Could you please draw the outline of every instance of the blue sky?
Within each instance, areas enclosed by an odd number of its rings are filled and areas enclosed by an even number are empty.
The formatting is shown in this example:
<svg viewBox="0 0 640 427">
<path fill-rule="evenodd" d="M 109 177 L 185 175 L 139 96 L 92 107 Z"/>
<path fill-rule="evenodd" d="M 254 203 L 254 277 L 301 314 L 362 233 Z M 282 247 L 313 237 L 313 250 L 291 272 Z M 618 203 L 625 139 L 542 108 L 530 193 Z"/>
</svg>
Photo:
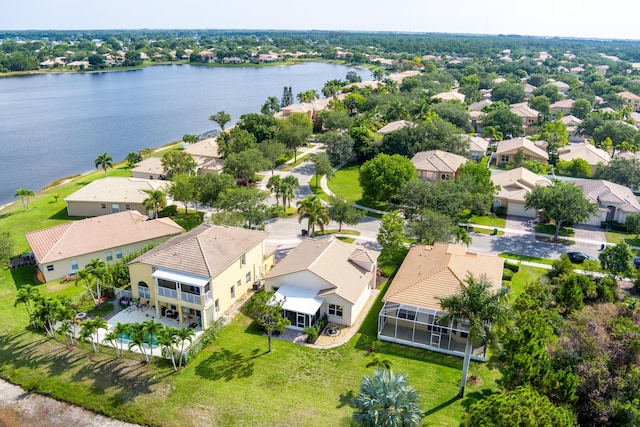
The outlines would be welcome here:
<svg viewBox="0 0 640 427">
<path fill-rule="evenodd" d="M 279 0 L 110 0 L 106 1 L 84 0 L 16 0 L 4 5 L 0 17 L 0 30 L 43 29 L 135 29 L 143 28 L 240 29 L 342 30 L 461 33 L 614 38 L 640 40 L 640 24 L 636 21 L 640 14 L 640 2 L 629 0 L 610 0 L 605 2 L 568 0 L 541 0 L 534 2 L 511 0 L 326 0 L 321 1 Z"/>
</svg>

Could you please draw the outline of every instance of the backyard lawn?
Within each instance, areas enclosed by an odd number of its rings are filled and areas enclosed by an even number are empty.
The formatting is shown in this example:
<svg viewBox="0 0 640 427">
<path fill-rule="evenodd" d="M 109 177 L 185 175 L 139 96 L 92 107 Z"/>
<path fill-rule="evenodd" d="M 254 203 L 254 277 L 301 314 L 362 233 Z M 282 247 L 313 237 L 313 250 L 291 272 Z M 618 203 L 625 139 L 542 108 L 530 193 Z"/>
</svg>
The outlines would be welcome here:
<svg viewBox="0 0 640 427">
<path fill-rule="evenodd" d="M 377 311 L 381 308 L 380 296 L 359 332 L 345 345 L 332 349 L 318 350 L 279 340 L 274 340 L 274 351 L 267 354 L 267 339 L 259 333 L 249 318 L 240 314 L 223 330 L 217 340 L 190 362 L 188 367 L 175 374 L 167 361 L 146 366 L 137 355 L 127 354 L 127 359 L 115 359 L 111 349 L 101 347 L 100 354 L 93 355 L 88 344 L 69 349 L 62 339 L 52 340 L 27 329 L 28 320 L 24 306 L 13 307 L 17 287 L 31 282 L 33 268 L 0 271 L 0 308 L 5 315 L 0 320 L 0 375 L 31 390 L 50 395 L 108 415 L 142 424 L 164 426 L 215 425 L 352 425 L 350 401 L 357 394 L 361 378 L 373 370 L 364 366 L 373 357 L 368 348 L 376 333 Z M 465 409 L 482 396 L 499 390 L 496 381 L 501 374 L 490 364 L 473 363 L 472 370 L 482 378 L 482 383 L 470 386 L 464 400 L 455 399 L 460 379 L 462 359 L 394 344 L 381 343 L 378 353 L 391 361 L 394 371 L 407 373 L 411 384 L 420 392 L 425 425 L 457 426 Z M 41 293 L 52 294 L 46 285 L 38 285 Z"/>
<path fill-rule="evenodd" d="M 328 181 L 328 187 L 333 193 L 349 201 L 357 204 L 375 209 L 386 210 L 386 204 L 362 199 L 362 188 L 360 187 L 358 178 L 360 165 L 354 164 L 348 164 L 335 172 L 335 176 Z"/>
</svg>

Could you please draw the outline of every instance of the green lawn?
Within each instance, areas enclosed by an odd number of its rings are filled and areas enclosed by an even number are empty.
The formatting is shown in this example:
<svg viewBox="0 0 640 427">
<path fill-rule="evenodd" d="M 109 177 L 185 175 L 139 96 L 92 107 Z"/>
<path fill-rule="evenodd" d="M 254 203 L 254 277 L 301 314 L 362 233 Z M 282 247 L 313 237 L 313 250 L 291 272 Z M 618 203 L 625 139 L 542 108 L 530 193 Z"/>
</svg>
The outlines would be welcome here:
<svg viewBox="0 0 640 427">
<path fill-rule="evenodd" d="M 547 269 L 522 265 L 517 273 L 513 275 L 510 288 L 511 302 L 523 291 L 527 284 L 537 281 L 545 274 L 549 271 Z"/>
<path fill-rule="evenodd" d="M 362 377 L 373 370 L 364 366 L 373 356 L 367 351 L 368 343 L 375 338 L 378 311 L 381 307 L 381 293 L 358 333 L 345 345 L 333 349 L 319 350 L 275 339 L 273 353 L 266 353 L 267 341 L 257 330 L 250 319 L 240 314 L 222 331 L 217 341 L 204 350 L 182 371 L 175 373 L 165 361 L 147 366 L 138 357 L 128 353 L 126 359 L 116 359 L 109 349 L 101 348 L 101 354 L 93 355 L 86 343 L 78 348 L 68 348 L 62 341 L 48 339 L 27 329 L 28 318 L 23 306 L 13 307 L 17 287 L 32 281 L 33 268 L 0 271 L 0 308 L 4 314 L 0 322 L 0 375 L 30 390 L 53 396 L 117 418 L 151 426 L 242 425 L 351 426 L 352 409 L 348 404 L 356 394 Z M 482 397 L 499 389 L 495 381 L 501 376 L 492 364 L 473 363 L 472 369 L 483 379 L 481 384 L 468 386 L 466 398 L 455 400 L 461 373 L 462 359 L 404 346 L 382 343 L 378 351 L 392 362 L 394 371 L 407 373 L 411 384 L 420 392 L 423 411 L 427 413 L 423 425 L 457 426 L 466 407 Z M 46 285 L 38 285 L 42 293 L 49 293 Z"/>
<path fill-rule="evenodd" d="M 506 224 L 506 219 L 499 217 L 493 216 L 472 216 L 470 219 L 470 223 L 473 224 L 488 226 L 501 228 L 505 228 Z"/>
<path fill-rule="evenodd" d="M 555 228 L 556 228 L 555 224 L 547 224 L 537 223 L 535 229 L 536 233 L 546 234 L 553 235 L 555 234 Z M 558 235 L 561 237 L 574 237 L 574 232 L 571 227 L 561 227 Z"/>
<path fill-rule="evenodd" d="M 640 238 L 636 235 L 622 232 L 610 231 L 605 231 L 605 235 L 607 243 L 612 243 L 616 244 L 622 242 L 620 241 L 625 241 L 629 246 L 633 246 L 640 247 Z"/>
<path fill-rule="evenodd" d="M 335 194 L 347 200 L 360 205 L 379 210 L 386 210 L 387 208 L 386 204 L 362 199 L 362 189 L 358 181 L 360 165 L 354 164 L 348 164 L 335 172 L 335 176 L 330 180 L 328 182 L 329 189 Z"/>
<path fill-rule="evenodd" d="M 517 254 L 504 252 L 499 254 L 498 256 L 512 260 L 534 262 L 542 264 L 552 265 L 555 260 L 545 258 L 541 258 L 532 256 Z"/>
</svg>

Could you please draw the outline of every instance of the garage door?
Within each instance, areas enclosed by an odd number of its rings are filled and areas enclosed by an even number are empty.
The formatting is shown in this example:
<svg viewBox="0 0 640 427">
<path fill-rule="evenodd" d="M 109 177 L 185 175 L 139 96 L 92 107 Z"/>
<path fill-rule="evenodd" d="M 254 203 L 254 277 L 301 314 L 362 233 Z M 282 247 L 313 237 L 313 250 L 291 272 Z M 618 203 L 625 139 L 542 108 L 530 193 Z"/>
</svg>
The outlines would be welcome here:
<svg viewBox="0 0 640 427">
<path fill-rule="evenodd" d="M 509 203 L 508 208 L 508 214 L 511 215 L 525 217 L 530 218 L 534 218 L 535 216 L 535 209 L 525 210 L 524 208 L 524 204 L 513 203 Z"/>
</svg>

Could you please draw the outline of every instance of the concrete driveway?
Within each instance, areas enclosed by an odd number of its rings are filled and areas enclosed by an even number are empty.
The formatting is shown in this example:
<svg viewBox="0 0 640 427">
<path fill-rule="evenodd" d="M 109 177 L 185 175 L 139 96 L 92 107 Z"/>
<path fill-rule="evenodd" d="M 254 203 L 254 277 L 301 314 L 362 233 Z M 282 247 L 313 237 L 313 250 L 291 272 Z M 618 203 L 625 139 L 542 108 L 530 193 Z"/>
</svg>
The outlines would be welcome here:
<svg viewBox="0 0 640 427">
<path fill-rule="evenodd" d="M 595 248 L 601 248 L 606 242 L 606 237 L 604 231 L 599 227 L 587 225 L 573 225 L 574 235 L 575 239 L 582 242 L 586 247 Z"/>
</svg>

